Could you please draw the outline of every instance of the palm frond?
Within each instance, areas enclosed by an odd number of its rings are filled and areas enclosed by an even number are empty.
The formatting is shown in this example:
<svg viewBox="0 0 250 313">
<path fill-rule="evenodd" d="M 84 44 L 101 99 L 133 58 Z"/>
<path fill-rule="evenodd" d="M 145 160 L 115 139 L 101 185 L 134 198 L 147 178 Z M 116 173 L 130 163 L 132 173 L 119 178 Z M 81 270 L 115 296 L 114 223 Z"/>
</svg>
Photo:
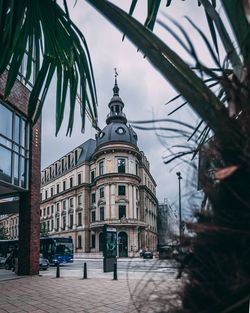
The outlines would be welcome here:
<svg viewBox="0 0 250 313">
<path fill-rule="evenodd" d="M 64 1 L 64 11 L 54 0 L 45 0 L 41 1 L 37 0 L 29 1 L 28 0 L 18 1 L 5 0 L 0 2 L 0 31 L 2 35 L 0 38 L 0 47 L 2 54 L 0 61 L 0 74 L 2 74 L 8 66 L 8 75 L 4 97 L 8 97 L 19 73 L 22 61 L 26 58 L 27 60 L 24 71 L 24 77 L 26 84 L 34 73 L 34 86 L 31 92 L 28 111 L 30 120 L 35 123 L 40 116 L 43 105 L 45 101 L 48 89 L 53 77 L 57 72 L 56 103 L 56 134 L 58 133 L 64 116 L 64 110 L 66 103 L 66 98 L 67 90 L 70 90 L 70 112 L 67 133 L 71 133 L 73 127 L 74 115 L 74 111 L 76 103 L 76 91 L 81 92 L 83 103 L 90 105 L 93 109 L 93 119 L 97 120 L 97 98 L 93 72 L 88 49 L 85 39 L 83 35 L 70 19 L 66 1 Z M 83 111 L 83 119 L 85 119 L 85 112 Z"/>
</svg>

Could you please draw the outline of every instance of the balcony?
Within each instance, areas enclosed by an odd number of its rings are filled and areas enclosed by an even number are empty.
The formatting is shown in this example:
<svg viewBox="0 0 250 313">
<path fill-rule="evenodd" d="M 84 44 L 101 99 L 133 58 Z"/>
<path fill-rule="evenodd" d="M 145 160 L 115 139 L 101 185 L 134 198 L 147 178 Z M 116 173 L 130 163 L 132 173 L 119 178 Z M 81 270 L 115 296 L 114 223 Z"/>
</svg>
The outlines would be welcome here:
<svg viewBox="0 0 250 313">
<path fill-rule="evenodd" d="M 106 219 L 103 221 L 98 221 L 90 223 L 90 228 L 99 228 L 104 226 L 104 224 L 106 224 L 114 226 L 126 226 L 124 225 L 131 227 L 131 226 L 134 227 L 138 226 L 141 227 L 146 228 L 146 225 L 147 226 L 145 222 L 137 220 L 138 219 L 125 218 L 121 218 L 123 219 Z"/>
</svg>

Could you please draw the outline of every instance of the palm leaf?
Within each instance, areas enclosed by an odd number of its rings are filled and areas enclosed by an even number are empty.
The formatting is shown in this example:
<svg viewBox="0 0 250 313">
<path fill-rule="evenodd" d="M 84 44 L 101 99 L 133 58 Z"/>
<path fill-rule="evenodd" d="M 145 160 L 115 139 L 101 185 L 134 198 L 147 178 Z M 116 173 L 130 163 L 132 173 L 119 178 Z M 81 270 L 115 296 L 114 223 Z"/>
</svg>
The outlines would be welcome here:
<svg viewBox="0 0 250 313">
<path fill-rule="evenodd" d="M 66 1 L 64 1 L 64 10 L 54 0 L 24 0 L 20 1 L 0 0 L 0 31 L 2 35 L 0 38 L 0 47 L 2 55 L 0 61 L 0 76 L 8 66 L 8 77 L 5 90 L 5 97 L 8 97 L 18 75 L 22 61 L 27 58 L 24 77 L 27 84 L 30 79 L 33 72 L 35 79 L 29 102 L 29 118 L 35 123 L 39 117 L 46 98 L 47 92 L 55 71 L 59 74 L 56 93 L 56 134 L 58 133 L 64 116 L 64 110 L 66 103 L 66 99 L 67 89 L 71 91 L 70 102 L 69 101 L 70 110 L 67 134 L 72 132 L 76 99 L 75 93 L 82 88 L 82 100 L 92 108 L 92 116 L 93 120 L 97 121 L 97 99 L 92 66 L 87 45 L 84 37 L 78 28 L 74 25 L 70 19 Z M 85 112 L 83 112 L 83 120 L 85 117 Z"/>
<path fill-rule="evenodd" d="M 212 4 L 207 0 L 200 0 L 200 1 L 204 7 L 206 12 L 214 22 L 215 25 L 226 52 L 229 59 L 236 75 L 239 79 L 241 73 L 242 67 L 242 63 L 233 44 L 223 23 L 219 15 Z"/>
<path fill-rule="evenodd" d="M 246 18 L 246 16 L 244 10 L 244 2 L 242 1 L 232 0 L 228 1 L 226 0 L 222 0 L 223 6 L 225 10 L 233 30 L 239 46 L 241 52 L 244 60 L 244 66 L 245 64 L 249 70 L 250 68 L 250 26 Z"/>
<path fill-rule="evenodd" d="M 156 36 L 137 21 L 113 4 L 105 1 L 87 0 L 94 7 L 119 29 L 143 52 L 149 60 L 161 73 L 183 96 L 206 123 L 208 125 L 220 136 L 224 137 L 225 131 L 225 125 L 230 125 L 230 141 L 241 140 L 238 136 L 237 131 L 237 126 L 235 122 L 229 119 L 227 111 L 223 104 L 215 95 L 178 55 L 165 44 Z M 227 130 L 227 138 L 228 136 L 228 128 Z"/>
</svg>

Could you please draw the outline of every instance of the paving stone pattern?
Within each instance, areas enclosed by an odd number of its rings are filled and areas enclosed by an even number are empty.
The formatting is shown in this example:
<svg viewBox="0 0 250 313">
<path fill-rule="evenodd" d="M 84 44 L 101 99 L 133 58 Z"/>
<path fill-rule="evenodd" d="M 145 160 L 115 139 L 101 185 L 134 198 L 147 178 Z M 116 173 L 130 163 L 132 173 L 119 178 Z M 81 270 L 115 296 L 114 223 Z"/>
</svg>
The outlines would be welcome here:
<svg viewBox="0 0 250 313">
<path fill-rule="evenodd" d="M 133 313 L 138 312 L 142 313 L 159 312 L 168 312 L 171 300 L 175 304 L 179 304 L 178 295 L 176 291 L 180 286 L 181 282 L 174 279 L 158 281 L 150 280 L 114 280 L 99 278 L 85 280 L 77 278 L 58 278 L 42 276 L 28 276 L 17 279 L 4 281 L 0 281 L 0 313 L 10 312 L 21 313 L 27 312 L 32 313 L 62 313 L 77 312 L 100 313 L 117 313 L 128 312 Z"/>
</svg>

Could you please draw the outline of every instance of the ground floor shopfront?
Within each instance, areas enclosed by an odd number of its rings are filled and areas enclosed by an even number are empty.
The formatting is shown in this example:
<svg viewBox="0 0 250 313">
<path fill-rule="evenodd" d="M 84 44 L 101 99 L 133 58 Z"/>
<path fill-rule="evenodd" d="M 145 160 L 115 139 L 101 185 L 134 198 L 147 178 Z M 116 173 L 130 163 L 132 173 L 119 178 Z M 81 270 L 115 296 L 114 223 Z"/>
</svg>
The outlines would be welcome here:
<svg viewBox="0 0 250 313">
<path fill-rule="evenodd" d="M 139 255 L 139 250 L 142 249 L 148 250 L 156 253 L 157 243 L 157 234 L 146 228 L 141 226 L 129 226 L 111 225 L 116 228 L 117 236 L 117 257 L 135 257 Z M 101 225 L 94 225 L 97 227 L 93 227 L 84 229 L 67 230 L 59 232 L 54 232 L 49 235 L 52 236 L 71 237 L 73 240 L 75 253 L 103 253 L 103 231 Z"/>
</svg>

